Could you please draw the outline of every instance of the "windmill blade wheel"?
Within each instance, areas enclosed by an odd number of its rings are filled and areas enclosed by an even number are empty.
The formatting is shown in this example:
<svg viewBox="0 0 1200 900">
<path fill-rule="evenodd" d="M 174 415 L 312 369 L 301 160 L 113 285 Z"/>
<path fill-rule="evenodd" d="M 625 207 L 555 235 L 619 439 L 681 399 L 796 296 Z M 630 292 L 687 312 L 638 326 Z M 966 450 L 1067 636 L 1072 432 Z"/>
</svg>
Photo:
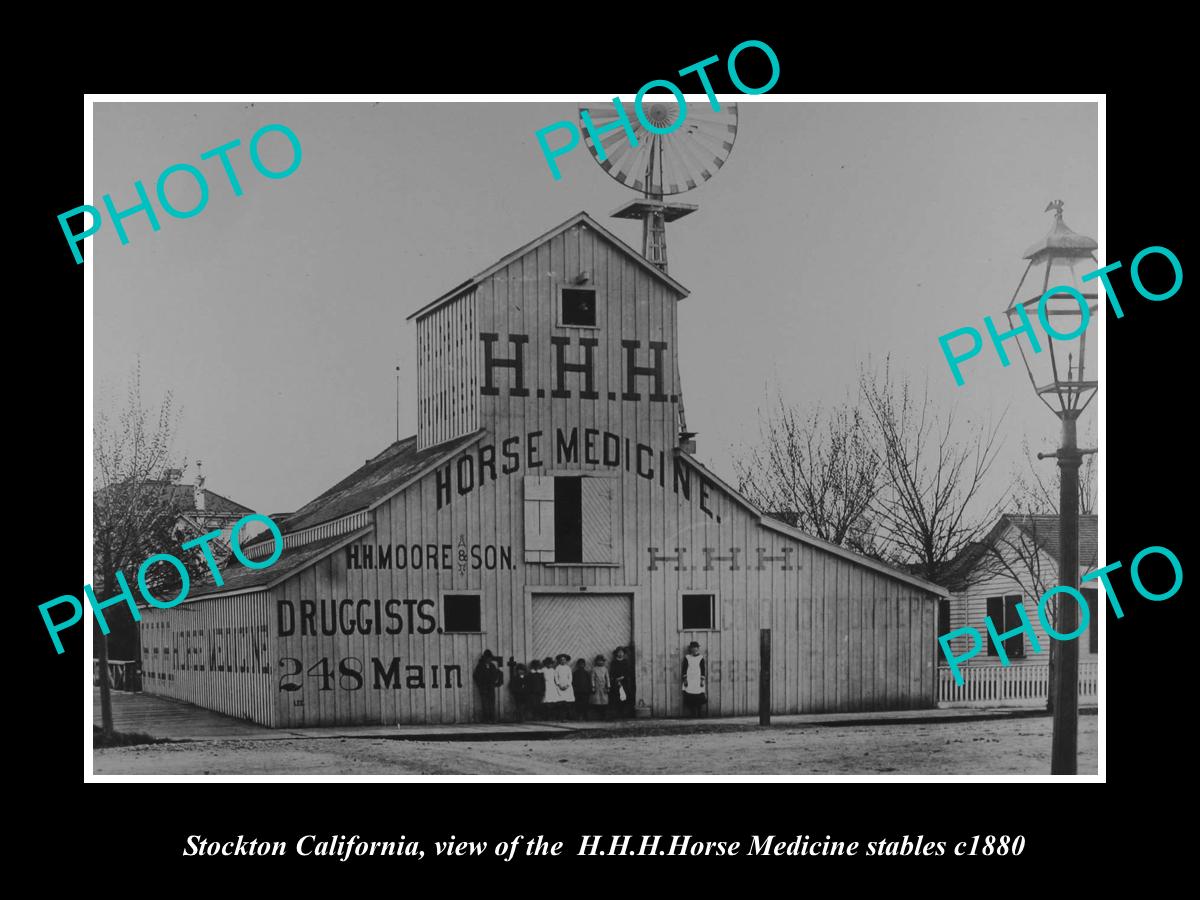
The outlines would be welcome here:
<svg viewBox="0 0 1200 900">
<path fill-rule="evenodd" d="M 684 121 L 668 134 L 656 134 L 645 126 L 632 108 L 626 109 L 633 134 L 631 141 L 628 129 L 621 125 L 614 104 L 581 104 L 580 109 L 580 128 L 589 151 L 604 170 L 617 181 L 630 189 L 658 197 L 679 194 L 695 188 L 712 177 L 724 164 L 734 146 L 738 124 L 737 103 L 722 103 L 720 111 L 714 111 L 706 100 L 681 107 L 672 94 L 647 94 L 643 97 L 642 110 L 647 122 L 662 130 L 678 123 L 682 112 Z M 583 117 L 585 111 L 589 114 L 605 158 L 601 159 L 601 148 L 592 138 Z"/>
</svg>

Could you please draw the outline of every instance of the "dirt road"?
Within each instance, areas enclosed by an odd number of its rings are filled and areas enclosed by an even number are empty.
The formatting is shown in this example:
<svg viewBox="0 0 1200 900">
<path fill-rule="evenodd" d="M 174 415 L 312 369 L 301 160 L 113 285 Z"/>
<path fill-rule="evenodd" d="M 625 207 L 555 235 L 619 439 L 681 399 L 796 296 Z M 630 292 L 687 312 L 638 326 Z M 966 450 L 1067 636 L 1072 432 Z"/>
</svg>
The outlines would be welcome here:
<svg viewBox="0 0 1200 900">
<path fill-rule="evenodd" d="M 579 734 L 555 740 L 454 742 L 397 741 L 374 738 L 198 741 L 97 750 L 94 756 L 94 773 L 161 775 L 200 774 L 348 774 L 480 775 L 661 774 L 1048 774 L 1052 719 L 1041 717 L 1012 720 L 865 726 L 756 729 L 735 732 L 653 735 Z M 1097 770 L 1097 718 L 1085 715 L 1079 722 L 1079 773 L 1095 774 Z"/>
</svg>

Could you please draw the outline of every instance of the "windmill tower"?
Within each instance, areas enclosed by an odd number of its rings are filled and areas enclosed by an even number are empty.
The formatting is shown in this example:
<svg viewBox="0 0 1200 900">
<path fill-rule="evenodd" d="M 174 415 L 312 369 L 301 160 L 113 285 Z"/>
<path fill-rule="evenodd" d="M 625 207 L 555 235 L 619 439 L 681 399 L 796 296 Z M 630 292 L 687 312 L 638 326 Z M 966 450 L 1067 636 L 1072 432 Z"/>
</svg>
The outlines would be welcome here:
<svg viewBox="0 0 1200 900">
<path fill-rule="evenodd" d="M 586 145 L 602 169 L 621 184 L 642 195 L 611 212 L 613 218 L 640 219 L 643 224 L 642 255 L 665 274 L 669 268 L 665 225 L 697 210 L 699 205 L 666 199 L 694 189 L 709 179 L 723 166 L 734 146 L 738 125 L 737 104 L 727 103 L 714 112 L 710 105 L 688 107 L 670 99 L 651 99 L 648 95 L 642 113 L 628 128 L 615 127 L 619 112 L 610 104 L 607 109 L 581 106 L 580 115 Z M 693 447 L 694 433 L 687 430 L 682 399 L 678 405 L 680 442 Z M 592 140 L 593 129 L 599 136 L 599 142 Z M 585 111 L 591 120 L 591 128 L 584 118 Z"/>
<path fill-rule="evenodd" d="M 717 112 L 708 107 L 682 107 L 674 99 L 649 101 L 631 129 L 614 127 L 619 114 L 610 104 L 607 109 L 582 106 L 579 113 L 587 113 L 593 126 L 582 128 L 589 151 L 600 165 L 614 180 L 643 195 L 612 212 L 614 218 L 643 220 L 643 255 L 654 265 L 666 273 L 668 265 L 665 225 L 695 211 L 698 205 L 664 199 L 693 189 L 711 178 L 723 166 L 733 148 L 738 126 L 737 104 L 724 104 Z M 598 147 L 592 136 L 593 128 L 600 135 Z"/>
</svg>

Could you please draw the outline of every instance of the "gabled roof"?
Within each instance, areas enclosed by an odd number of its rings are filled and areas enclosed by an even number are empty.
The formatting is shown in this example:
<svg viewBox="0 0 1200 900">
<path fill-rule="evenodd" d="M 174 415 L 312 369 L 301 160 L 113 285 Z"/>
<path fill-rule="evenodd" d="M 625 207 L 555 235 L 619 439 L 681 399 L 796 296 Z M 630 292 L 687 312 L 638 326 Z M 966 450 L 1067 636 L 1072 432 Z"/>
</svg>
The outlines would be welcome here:
<svg viewBox="0 0 1200 900">
<path fill-rule="evenodd" d="M 641 254 L 618 237 L 603 227 L 584 210 L 559 225 L 509 254 L 475 276 L 463 282 L 408 316 L 407 320 L 423 317 L 481 282 L 509 264 L 572 227 L 581 223 L 591 228 L 599 235 L 624 252 L 653 276 L 659 279 L 682 298 L 688 296 L 690 292 L 679 283 L 645 259 Z"/>
<path fill-rule="evenodd" d="M 954 591 L 964 589 L 969 575 L 1011 527 L 1016 527 L 1057 563 L 1061 549 L 1060 519 L 1057 514 L 1020 515 L 1015 514 L 1003 514 L 981 541 L 971 543 L 953 560 L 946 581 Z M 1079 565 L 1092 569 L 1098 562 L 1098 519 L 1096 515 L 1080 515 L 1079 520 Z"/>
<path fill-rule="evenodd" d="M 949 591 L 943 587 L 836 544 L 823 540 L 775 518 L 761 510 L 743 495 L 726 483 L 691 455 L 682 450 L 676 450 L 676 454 L 684 459 L 758 519 L 761 525 L 825 551 L 942 597 L 949 596 Z"/>
<path fill-rule="evenodd" d="M 995 538 L 990 535 L 983 540 L 971 542 L 966 545 L 951 562 L 945 573 L 945 579 L 948 587 L 954 592 L 962 590 L 966 585 L 968 577 L 973 570 L 987 555 L 989 547 L 994 543 Z"/>
<path fill-rule="evenodd" d="M 170 503 L 182 514 L 197 513 L 194 485 L 163 480 L 141 481 L 136 487 L 147 494 L 156 493 L 161 499 Z M 255 512 L 254 510 L 203 487 L 205 506 L 202 515 L 238 517 Z M 127 486 L 124 482 L 106 486 L 95 492 L 97 497 L 103 497 L 111 493 L 119 495 Z"/>
<path fill-rule="evenodd" d="M 255 512 L 251 508 L 247 507 L 205 488 L 204 489 L 205 507 L 203 511 L 205 515 L 226 514 L 239 516 Z M 195 508 L 193 493 L 191 509 L 198 512 Z"/>
<path fill-rule="evenodd" d="M 1060 559 L 1061 545 L 1060 520 L 1058 515 L 1012 515 L 1006 514 L 1003 519 L 1018 527 L 1057 561 Z M 1091 567 L 1096 564 L 1098 556 L 1098 517 L 1094 515 L 1080 515 L 1079 520 L 1079 565 Z"/>
<path fill-rule="evenodd" d="M 197 599 L 252 590 L 265 590 L 281 582 L 293 574 L 369 533 L 371 527 L 365 527 L 348 534 L 338 535 L 286 549 L 272 565 L 264 569 L 251 569 L 235 564 L 221 570 L 224 584 L 218 588 L 207 570 L 205 580 L 200 586 L 190 592 L 188 597 Z M 274 540 L 268 531 L 268 539 Z"/>
<path fill-rule="evenodd" d="M 370 509 L 383 499 L 439 463 L 477 440 L 484 433 L 480 430 L 464 437 L 419 450 L 416 435 L 393 443 L 348 476 L 294 512 L 279 524 L 283 534 L 295 532 L 346 516 L 351 513 Z M 246 545 L 251 546 L 274 539 L 267 530 Z"/>
</svg>

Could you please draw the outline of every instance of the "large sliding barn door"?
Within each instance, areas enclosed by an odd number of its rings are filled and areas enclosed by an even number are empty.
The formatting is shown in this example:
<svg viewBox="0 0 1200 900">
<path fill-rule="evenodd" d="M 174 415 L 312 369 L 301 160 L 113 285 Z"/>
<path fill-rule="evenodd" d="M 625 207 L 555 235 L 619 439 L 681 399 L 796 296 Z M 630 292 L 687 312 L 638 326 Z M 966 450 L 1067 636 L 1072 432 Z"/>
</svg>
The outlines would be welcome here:
<svg viewBox="0 0 1200 900">
<path fill-rule="evenodd" d="M 614 649 L 619 646 L 629 646 L 632 636 L 632 598 L 628 595 L 597 595 L 583 593 L 567 595 L 533 595 L 532 644 L 534 658 L 555 657 L 561 653 L 568 653 L 572 659 L 585 658 L 590 668 L 595 655 L 602 654 L 611 661 Z"/>
</svg>

